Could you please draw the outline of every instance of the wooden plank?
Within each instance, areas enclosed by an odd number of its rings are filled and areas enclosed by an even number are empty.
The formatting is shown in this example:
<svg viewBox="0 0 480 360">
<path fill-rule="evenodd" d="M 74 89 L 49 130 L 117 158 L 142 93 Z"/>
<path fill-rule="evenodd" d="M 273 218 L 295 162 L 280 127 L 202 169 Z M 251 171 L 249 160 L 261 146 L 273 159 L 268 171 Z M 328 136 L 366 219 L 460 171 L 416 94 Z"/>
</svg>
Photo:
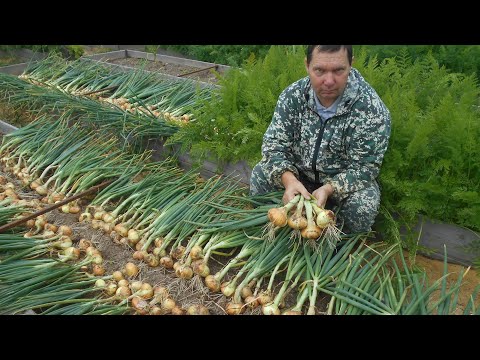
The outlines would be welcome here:
<svg viewBox="0 0 480 360">
<path fill-rule="evenodd" d="M 17 76 L 23 73 L 28 64 L 29 63 L 21 63 L 17 64 L 0 67 L 0 72 L 3 73 Z"/>
</svg>

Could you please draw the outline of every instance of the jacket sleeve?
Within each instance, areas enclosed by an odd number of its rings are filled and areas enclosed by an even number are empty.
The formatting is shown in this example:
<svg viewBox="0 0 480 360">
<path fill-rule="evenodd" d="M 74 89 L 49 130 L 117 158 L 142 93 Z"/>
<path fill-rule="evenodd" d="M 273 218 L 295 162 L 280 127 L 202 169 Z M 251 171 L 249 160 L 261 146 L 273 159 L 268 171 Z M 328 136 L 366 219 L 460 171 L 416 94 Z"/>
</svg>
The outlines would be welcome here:
<svg viewBox="0 0 480 360">
<path fill-rule="evenodd" d="M 341 201 L 352 193 L 363 189 L 369 186 L 378 177 L 383 159 L 388 146 L 391 128 L 390 114 L 386 108 L 381 112 L 367 112 L 360 115 L 356 126 L 352 133 L 351 141 L 349 143 L 347 154 L 350 165 L 345 171 L 337 174 L 326 181 L 332 185 L 334 189 L 332 198 L 337 201 Z"/>
<path fill-rule="evenodd" d="M 282 188 L 284 187 L 281 181 L 281 177 L 284 172 L 290 171 L 298 177 L 298 171 L 293 162 L 292 154 L 292 150 L 294 127 L 294 118 L 297 107 L 293 98 L 287 88 L 279 97 L 271 122 L 264 135 L 262 146 L 262 162 L 263 170 L 269 182 L 275 186 Z"/>
</svg>

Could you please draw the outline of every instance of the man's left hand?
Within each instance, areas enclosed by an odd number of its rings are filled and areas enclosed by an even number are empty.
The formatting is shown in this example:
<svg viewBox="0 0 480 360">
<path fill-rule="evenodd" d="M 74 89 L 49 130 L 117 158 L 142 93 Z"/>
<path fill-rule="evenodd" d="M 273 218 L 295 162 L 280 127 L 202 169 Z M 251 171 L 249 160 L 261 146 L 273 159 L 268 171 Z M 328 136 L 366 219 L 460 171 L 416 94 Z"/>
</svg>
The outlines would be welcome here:
<svg viewBox="0 0 480 360">
<path fill-rule="evenodd" d="M 326 204 L 327 200 L 333 193 L 334 190 L 331 184 L 325 184 L 314 191 L 312 194 L 317 200 L 317 205 L 322 208 L 324 208 Z"/>
</svg>

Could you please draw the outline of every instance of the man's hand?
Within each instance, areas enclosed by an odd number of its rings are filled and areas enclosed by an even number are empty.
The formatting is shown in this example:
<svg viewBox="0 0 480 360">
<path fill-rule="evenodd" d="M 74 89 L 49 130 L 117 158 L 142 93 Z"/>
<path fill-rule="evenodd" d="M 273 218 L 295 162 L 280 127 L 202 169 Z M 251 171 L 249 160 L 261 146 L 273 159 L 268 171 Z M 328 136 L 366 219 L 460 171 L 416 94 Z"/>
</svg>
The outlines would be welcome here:
<svg viewBox="0 0 480 360">
<path fill-rule="evenodd" d="M 332 186 L 330 184 L 326 184 L 315 190 L 312 194 L 317 200 L 317 205 L 322 208 L 324 208 L 328 198 L 332 195 L 334 190 Z"/>
<path fill-rule="evenodd" d="M 307 190 L 303 184 L 298 180 L 292 172 L 288 171 L 282 174 L 281 180 L 285 188 L 285 191 L 282 199 L 284 204 L 286 204 L 294 198 L 298 194 L 302 194 L 306 199 L 310 199 L 311 195 Z"/>
</svg>

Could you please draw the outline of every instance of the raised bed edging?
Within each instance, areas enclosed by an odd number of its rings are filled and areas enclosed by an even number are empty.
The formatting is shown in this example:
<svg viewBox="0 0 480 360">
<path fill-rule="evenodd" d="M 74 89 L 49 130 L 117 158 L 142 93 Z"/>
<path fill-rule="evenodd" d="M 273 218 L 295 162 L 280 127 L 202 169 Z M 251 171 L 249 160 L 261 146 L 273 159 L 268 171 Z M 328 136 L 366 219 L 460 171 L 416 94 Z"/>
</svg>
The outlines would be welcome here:
<svg viewBox="0 0 480 360">
<path fill-rule="evenodd" d="M 244 161 L 233 163 L 227 163 L 223 165 L 213 161 L 205 160 L 200 164 L 196 161 L 187 153 L 180 151 L 180 145 L 164 147 L 164 141 L 157 139 L 151 139 L 146 147 L 153 150 L 152 158 L 157 161 L 164 159 L 169 156 L 175 155 L 178 158 L 181 168 L 185 170 L 189 170 L 196 166 L 201 176 L 207 179 L 220 174 L 230 177 L 235 181 L 236 179 L 242 186 L 249 187 L 250 176 L 252 170 L 248 164 Z"/>
<path fill-rule="evenodd" d="M 216 65 L 219 71 L 223 73 L 223 72 L 228 71 L 231 67 L 226 65 L 206 62 L 184 58 L 172 56 L 168 55 L 156 54 L 135 50 L 130 50 L 126 49 L 124 50 L 119 50 L 97 54 L 92 55 L 82 56 L 82 58 L 97 60 L 101 61 L 108 60 L 128 58 L 135 58 L 146 59 L 152 61 L 156 60 L 161 61 L 165 63 L 170 63 L 187 66 L 194 67 L 199 69 L 206 68 Z"/>
<path fill-rule="evenodd" d="M 47 57 L 47 55 L 43 53 L 33 51 L 29 49 L 19 49 L 10 51 L 15 55 L 18 56 L 24 60 L 29 58 L 29 61 L 0 67 L 0 72 L 13 75 L 20 75 L 27 66 L 29 62 L 34 61 L 38 61 L 43 59 Z"/>
<path fill-rule="evenodd" d="M 101 63 L 106 66 L 119 69 L 124 71 L 139 70 L 138 68 L 105 62 L 108 59 L 139 58 L 143 59 L 154 60 L 154 54 L 135 50 L 119 50 L 109 52 L 85 56 L 83 56 L 79 59 L 86 61 L 95 61 Z M 157 54 L 155 59 L 163 62 L 195 67 L 199 69 L 206 68 L 215 65 L 217 66 L 217 71 L 224 73 L 232 67 L 226 65 L 210 63 L 206 62 L 188 59 L 165 55 Z M 187 81 L 192 81 L 200 85 L 201 88 L 210 87 L 219 87 L 218 85 L 183 77 L 179 77 L 155 71 L 141 70 L 145 72 L 155 74 L 168 79 Z M 21 63 L 0 67 L 0 72 L 17 76 L 23 73 L 28 65 L 28 61 L 24 63 Z"/>
<path fill-rule="evenodd" d="M 424 256 L 439 260 L 444 260 L 444 251 L 446 248 L 448 262 L 458 264 L 465 266 L 469 266 L 473 265 L 473 261 L 480 256 L 478 252 L 469 251 L 469 246 L 475 241 L 480 245 L 480 234 L 472 230 L 455 225 L 444 223 L 421 216 L 415 228 L 414 232 L 419 234 L 419 245 L 435 251 L 429 254 L 419 251 Z"/>
<path fill-rule="evenodd" d="M 18 64 L 9 65 L 1 67 L 0 68 L 0 72 L 3 73 L 17 76 L 22 74 L 26 67 L 27 67 L 28 63 L 20 63 Z"/>
</svg>

